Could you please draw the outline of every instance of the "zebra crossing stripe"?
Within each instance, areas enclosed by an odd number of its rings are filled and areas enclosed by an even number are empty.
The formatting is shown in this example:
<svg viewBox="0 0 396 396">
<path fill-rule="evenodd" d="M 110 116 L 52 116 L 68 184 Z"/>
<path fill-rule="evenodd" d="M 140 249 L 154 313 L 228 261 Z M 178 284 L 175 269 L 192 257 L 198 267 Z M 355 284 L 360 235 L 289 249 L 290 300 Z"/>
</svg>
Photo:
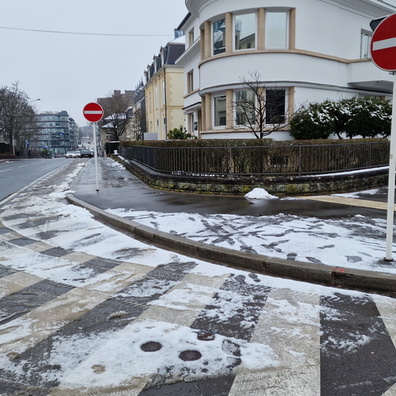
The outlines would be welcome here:
<svg viewBox="0 0 396 396">
<path fill-rule="evenodd" d="M 243 371 L 237 374 L 229 396 L 276 394 L 280 396 L 299 395 L 302 389 L 307 396 L 315 396 L 320 395 L 320 340 L 319 299 L 318 295 L 292 291 L 288 289 L 271 289 L 250 342 L 269 346 L 277 356 L 279 370 L 274 367 L 266 370 L 248 371 Z"/>
<path fill-rule="evenodd" d="M 76 320 L 84 314 L 109 297 L 109 293 L 88 291 L 76 288 L 62 295 L 51 300 L 39 307 L 0 328 L 1 334 L 0 354 L 15 354 L 14 358 L 45 339 L 58 330 L 66 323 Z M 25 334 L 21 333 L 21 328 L 24 329 Z"/>
<path fill-rule="evenodd" d="M 219 289 L 225 281 L 224 277 L 209 277 L 201 275 L 192 274 L 188 274 L 181 283 L 172 288 L 157 301 L 151 304 L 151 308 L 143 313 L 139 319 L 142 320 L 157 320 L 165 322 L 170 322 L 182 326 L 190 327 L 196 318 L 197 312 L 202 311 L 214 296 L 215 290 Z M 196 295 L 197 299 L 192 302 L 178 299 L 178 290 L 187 288 L 191 290 L 198 289 L 200 293 Z M 177 305 L 177 309 L 172 309 L 172 301 Z M 179 308 L 184 307 L 184 309 Z"/>
<path fill-rule="evenodd" d="M 396 324 L 394 320 L 396 316 L 396 306 L 394 302 L 384 298 L 378 295 L 374 295 L 373 298 L 375 302 L 382 319 L 385 325 L 390 338 L 396 347 Z M 388 391 L 383 394 L 383 396 L 396 396 L 396 383 Z"/>
<path fill-rule="evenodd" d="M 321 374 L 322 396 L 348 396 L 352 394 L 372 394 L 381 395 L 390 389 L 396 382 L 394 367 L 396 360 L 396 349 L 389 335 L 375 303 L 369 295 L 361 295 L 355 296 L 337 293 L 332 296 L 321 298 Z M 351 370 L 352 367 L 359 367 L 359 370 Z"/>
<path fill-rule="evenodd" d="M 25 288 L 42 281 L 42 278 L 23 272 L 16 272 L 7 276 L 0 278 L 0 298 L 2 298 L 13 293 L 15 293 Z"/>
</svg>

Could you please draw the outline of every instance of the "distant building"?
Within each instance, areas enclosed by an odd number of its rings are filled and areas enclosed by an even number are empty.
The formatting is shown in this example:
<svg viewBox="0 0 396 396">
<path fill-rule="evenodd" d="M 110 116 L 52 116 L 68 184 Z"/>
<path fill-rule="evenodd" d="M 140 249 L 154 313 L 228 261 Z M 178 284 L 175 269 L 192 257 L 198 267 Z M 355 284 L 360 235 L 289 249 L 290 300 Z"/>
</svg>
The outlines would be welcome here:
<svg viewBox="0 0 396 396">
<path fill-rule="evenodd" d="M 135 92 L 132 90 L 125 90 L 123 94 L 121 90 L 114 90 L 112 95 L 108 97 L 97 98 L 97 102 L 102 106 L 105 112 L 105 117 L 111 116 L 112 111 L 119 111 L 118 106 L 122 105 L 126 108 L 121 111 L 126 111 L 127 108 L 133 105 Z"/>
<path fill-rule="evenodd" d="M 184 104 L 183 97 L 184 84 L 183 83 L 183 68 L 175 65 L 176 60 L 181 56 L 185 49 L 185 42 L 184 35 L 170 42 L 164 47 L 160 48 L 160 53 L 154 57 L 152 64 L 148 66 L 145 72 L 145 86 L 146 130 L 150 135 L 155 134 L 158 140 L 166 140 L 168 131 L 184 125 L 184 116 L 182 108 Z"/>
<path fill-rule="evenodd" d="M 53 156 L 60 156 L 65 154 L 70 149 L 76 148 L 78 143 L 78 129 L 77 125 L 73 119 L 69 117 L 68 111 L 63 111 L 59 112 L 48 112 L 36 114 L 36 121 L 38 128 L 36 132 L 30 137 L 27 143 L 29 150 L 37 155 L 40 152 L 44 150 L 48 151 Z"/>
<path fill-rule="evenodd" d="M 147 133 L 146 118 L 145 91 L 145 87 L 143 81 L 141 80 L 135 89 L 134 100 L 134 104 L 127 111 L 127 119 L 129 119 L 125 140 L 143 140 L 144 133 Z"/>
</svg>

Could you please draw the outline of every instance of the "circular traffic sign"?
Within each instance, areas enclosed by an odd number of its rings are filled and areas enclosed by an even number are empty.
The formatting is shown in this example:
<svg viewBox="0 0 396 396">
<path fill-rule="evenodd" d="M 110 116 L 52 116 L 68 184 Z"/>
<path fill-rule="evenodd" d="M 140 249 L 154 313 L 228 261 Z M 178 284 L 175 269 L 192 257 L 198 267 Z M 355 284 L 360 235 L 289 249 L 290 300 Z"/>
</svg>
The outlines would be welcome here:
<svg viewBox="0 0 396 396">
<path fill-rule="evenodd" d="M 384 20 L 378 25 L 373 34 L 370 47 L 371 53 L 371 57 L 376 66 L 385 71 L 396 71 L 396 13 L 384 19 Z"/>
<path fill-rule="evenodd" d="M 97 103 L 93 102 L 91 102 L 86 105 L 83 110 L 84 117 L 89 121 L 94 123 L 98 122 L 103 118 L 104 112 L 102 106 Z"/>
</svg>

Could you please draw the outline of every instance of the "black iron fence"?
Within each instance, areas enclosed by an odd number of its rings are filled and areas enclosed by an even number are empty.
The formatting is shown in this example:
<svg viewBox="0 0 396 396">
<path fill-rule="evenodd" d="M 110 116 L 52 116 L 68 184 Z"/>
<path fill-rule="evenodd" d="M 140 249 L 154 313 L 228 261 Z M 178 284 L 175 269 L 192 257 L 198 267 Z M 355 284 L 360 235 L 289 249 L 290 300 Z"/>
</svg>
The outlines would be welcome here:
<svg viewBox="0 0 396 396">
<path fill-rule="evenodd" d="M 159 172 L 174 174 L 201 175 L 209 176 L 214 175 L 301 175 L 339 172 L 386 166 L 389 160 L 389 141 L 372 142 L 307 145 L 274 145 L 264 146 L 190 147 L 158 147 L 142 146 L 120 147 L 120 154 L 126 159 L 136 161 Z"/>
</svg>

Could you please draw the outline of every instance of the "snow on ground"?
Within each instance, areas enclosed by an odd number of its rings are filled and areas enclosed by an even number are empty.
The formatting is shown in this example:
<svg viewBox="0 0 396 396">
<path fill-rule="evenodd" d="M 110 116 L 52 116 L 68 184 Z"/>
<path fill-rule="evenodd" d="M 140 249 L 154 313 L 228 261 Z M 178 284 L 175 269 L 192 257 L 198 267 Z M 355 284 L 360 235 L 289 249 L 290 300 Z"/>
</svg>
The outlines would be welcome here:
<svg viewBox="0 0 396 396">
<path fill-rule="evenodd" d="M 218 214 L 206 215 L 183 213 L 163 213 L 159 212 L 127 210 L 120 208 L 107 210 L 108 212 L 154 228 L 158 230 L 187 238 L 196 241 L 246 252 L 286 259 L 293 259 L 306 262 L 320 263 L 334 267 L 358 268 L 364 270 L 372 270 L 391 273 L 396 273 L 396 265 L 384 263 L 385 249 L 386 220 L 382 218 L 375 218 L 358 215 L 351 217 L 332 219 L 321 219 L 314 217 L 305 217 L 281 213 L 276 215 L 254 216 L 245 216 Z M 252 196 L 268 198 L 268 194 L 256 191 Z"/>
<path fill-rule="evenodd" d="M 244 198 L 251 199 L 278 199 L 277 197 L 270 194 L 264 189 L 260 188 L 255 188 L 244 196 L 246 197 Z"/>
</svg>

